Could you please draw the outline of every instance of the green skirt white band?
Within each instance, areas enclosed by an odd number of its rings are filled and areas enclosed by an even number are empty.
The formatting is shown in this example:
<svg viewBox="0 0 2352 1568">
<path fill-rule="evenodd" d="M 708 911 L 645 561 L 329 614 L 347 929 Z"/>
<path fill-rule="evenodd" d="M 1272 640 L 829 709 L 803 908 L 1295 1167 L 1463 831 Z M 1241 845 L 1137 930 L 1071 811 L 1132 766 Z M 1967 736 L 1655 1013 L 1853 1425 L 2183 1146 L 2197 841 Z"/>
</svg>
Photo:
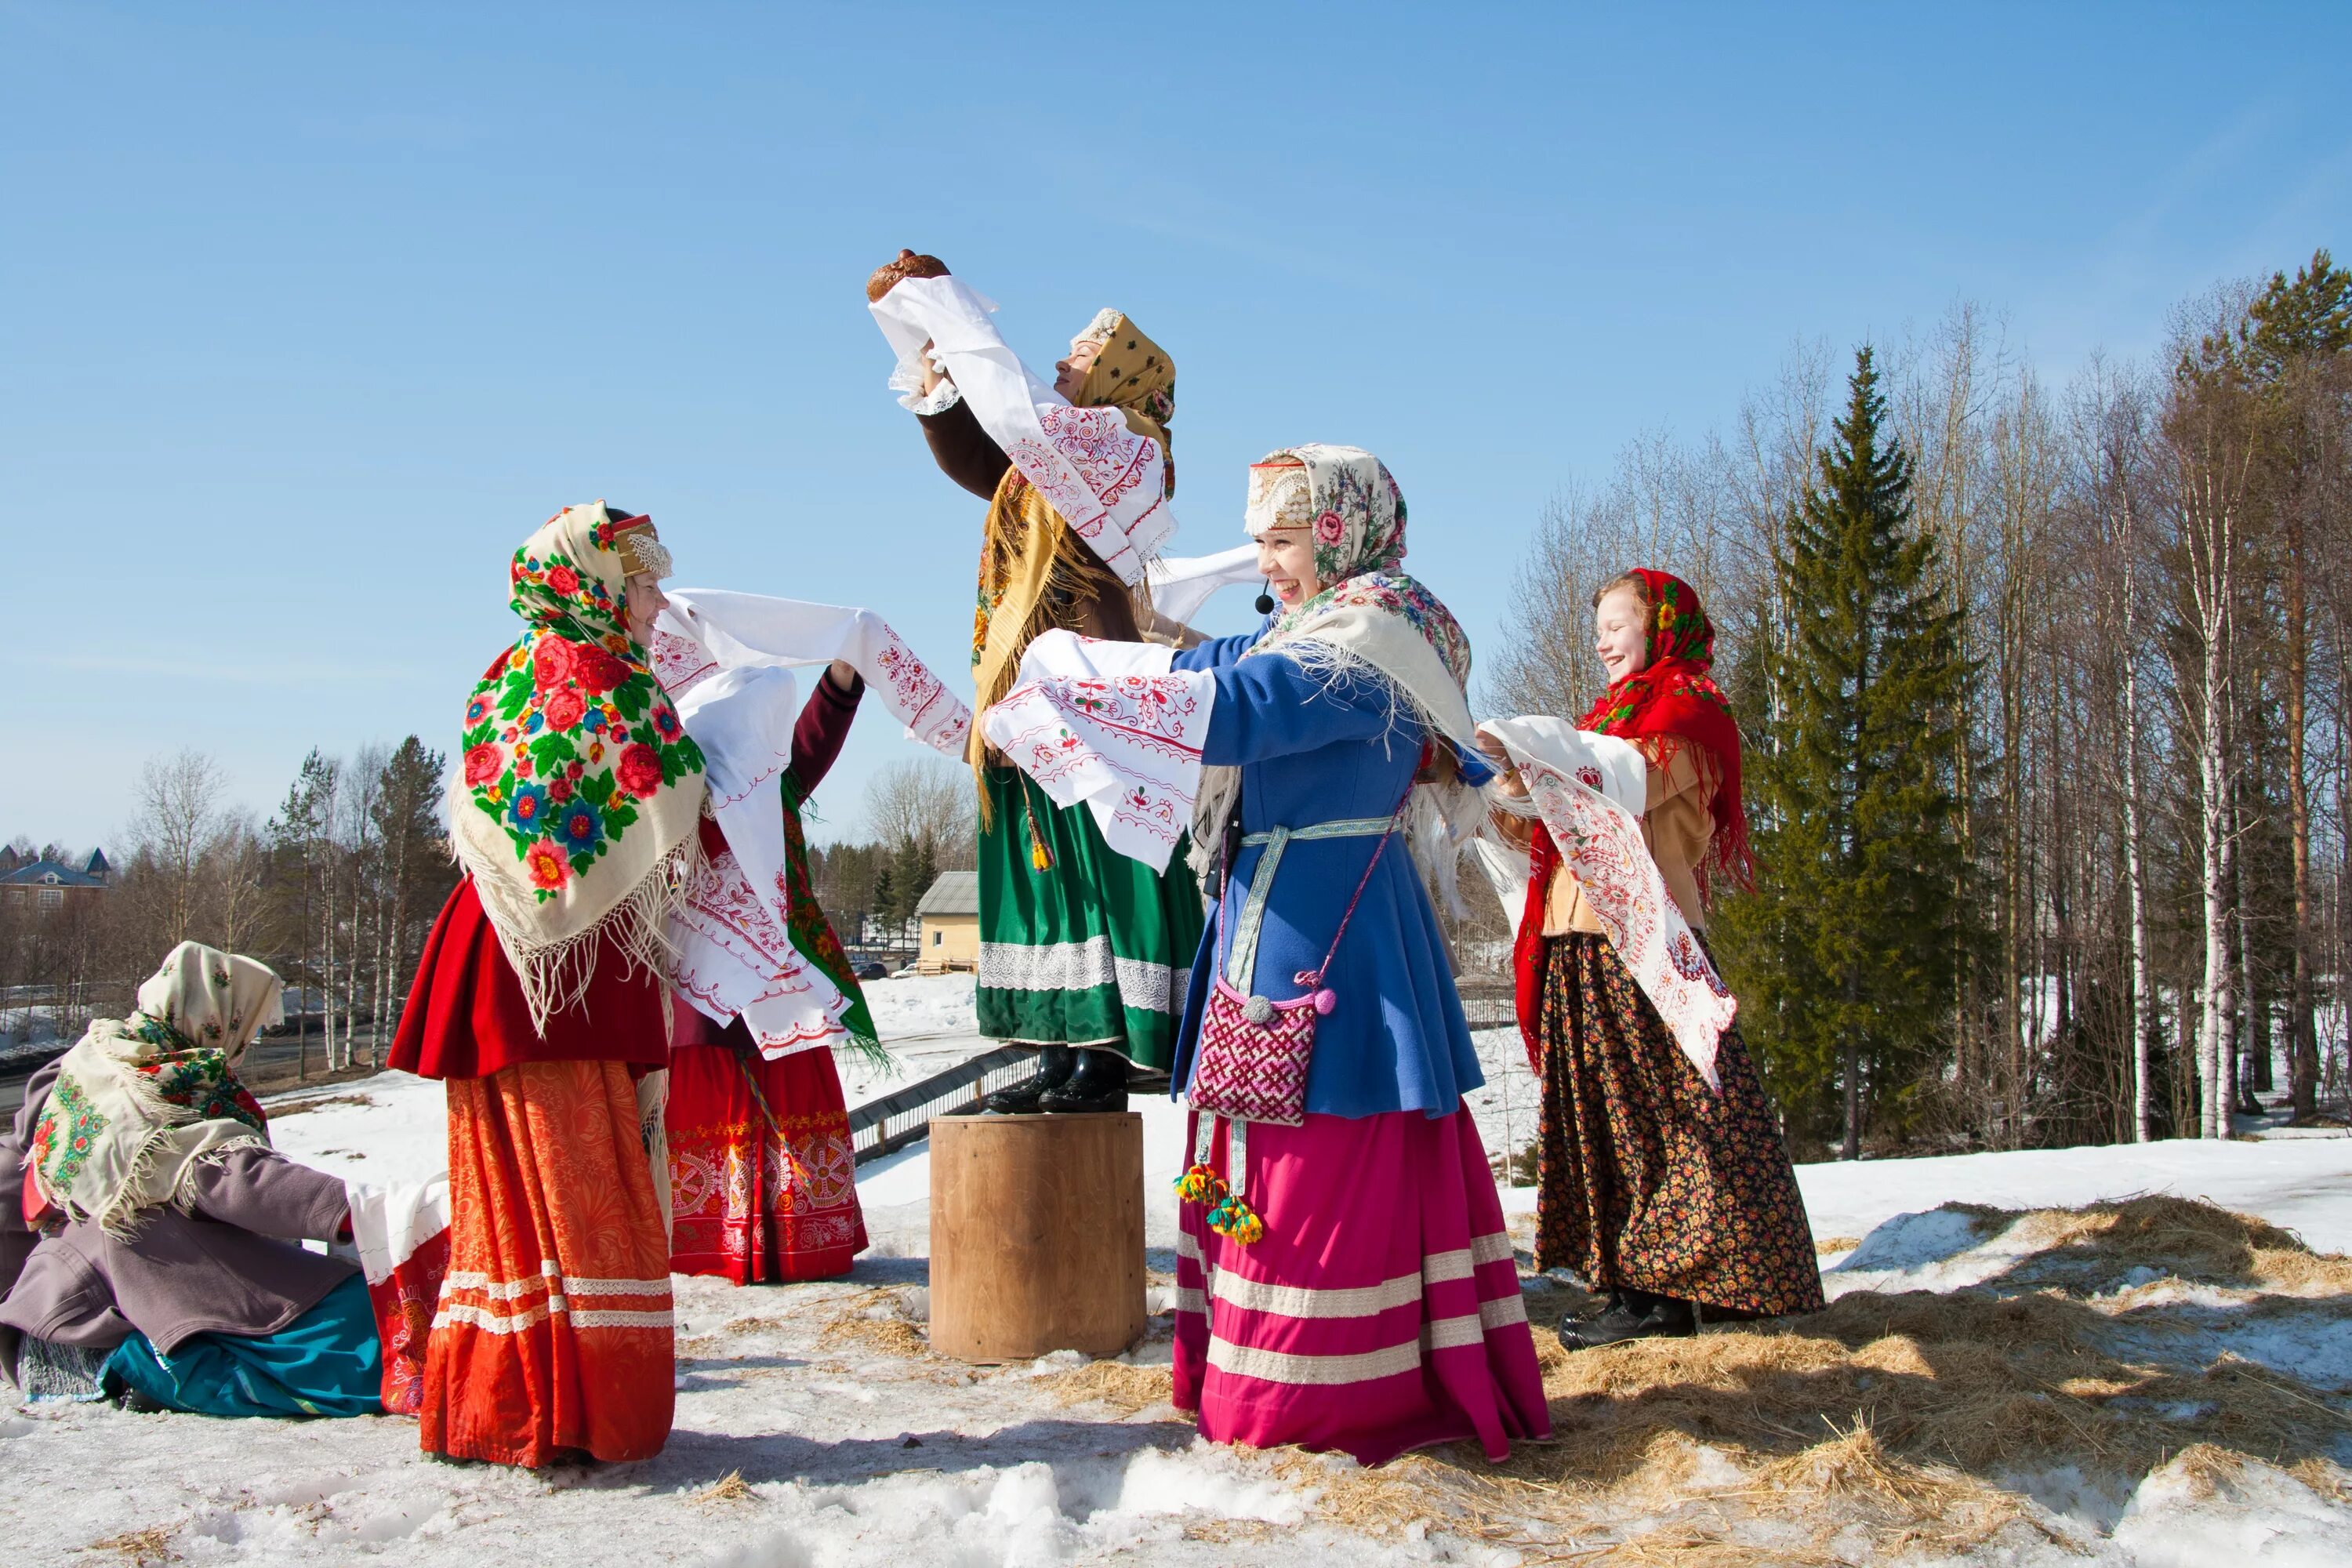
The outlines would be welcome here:
<svg viewBox="0 0 2352 1568">
<path fill-rule="evenodd" d="M 1191 969 L 1203 926 L 1202 901 L 1180 845 L 1165 873 L 1109 849 L 1086 806 L 1056 807 L 1013 769 L 991 768 L 984 785 L 991 811 L 978 845 L 981 938 L 976 1000 L 980 1033 L 1008 1042 L 1097 1047 L 1116 1050 L 1139 1067 L 1164 1069 L 1171 1065 Z M 1047 866 L 1034 864 L 1041 846 Z"/>
</svg>

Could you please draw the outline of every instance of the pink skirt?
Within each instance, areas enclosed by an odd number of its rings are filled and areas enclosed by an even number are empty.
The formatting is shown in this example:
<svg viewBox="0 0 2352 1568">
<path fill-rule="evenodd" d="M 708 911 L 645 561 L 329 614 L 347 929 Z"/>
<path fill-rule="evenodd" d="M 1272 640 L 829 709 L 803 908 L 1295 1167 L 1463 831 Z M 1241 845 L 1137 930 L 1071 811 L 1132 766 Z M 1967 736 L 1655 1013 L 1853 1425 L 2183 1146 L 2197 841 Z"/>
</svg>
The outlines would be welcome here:
<svg viewBox="0 0 2352 1568">
<path fill-rule="evenodd" d="M 1251 1124 L 1244 1198 L 1265 1223 L 1265 1237 L 1244 1247 L 1207 1229 L 1202 1205 L 1180 1204 L 1174 1385 L 1175 1405 L 1197 1413 L 1201 1434 L 1214 1441 L 1343 1450 L 1368 1466 L 1434 1444 L 1475 1437 L 1492 1461 L 1507 1458 L 1510 1440 L 1549 1437 L 1549 1411 L 1498 1197 L 1475 1124 L 1466 1108 L 1444 1120 L 1404 1111 L 1356 1119 L 1311 1114 L 1298 1129 Z M 1217 1122 L 1211 1163 L 1230 1179 L 1226 1122 Z M 1198 1115 L 1189 1119 L 1187 1150 L 1197 1134 Z"/>
</svg>

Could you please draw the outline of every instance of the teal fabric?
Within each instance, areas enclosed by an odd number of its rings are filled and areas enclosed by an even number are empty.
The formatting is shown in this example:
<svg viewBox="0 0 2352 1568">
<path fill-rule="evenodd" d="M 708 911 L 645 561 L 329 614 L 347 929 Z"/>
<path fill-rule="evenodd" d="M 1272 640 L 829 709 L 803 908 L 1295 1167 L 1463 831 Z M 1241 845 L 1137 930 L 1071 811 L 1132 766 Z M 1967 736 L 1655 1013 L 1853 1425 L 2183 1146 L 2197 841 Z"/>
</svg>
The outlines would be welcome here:
<svg viewBox="0 0 2352 1568">
<path fill-rule="evenodd" d="M 381 1414 L 382 1360 L 377 1327 L 363 1278 L 354 1274 L 286 1328 L 266 1336 L 206 1332 L 190 1336 L 168 1356 L 159 1356 L 145 1335 L 134 1333 L 112 1353 L 105 1367 L 106 1375 L 166 1409 L 220 1416 L 357 1415 Z"/>
</svg>

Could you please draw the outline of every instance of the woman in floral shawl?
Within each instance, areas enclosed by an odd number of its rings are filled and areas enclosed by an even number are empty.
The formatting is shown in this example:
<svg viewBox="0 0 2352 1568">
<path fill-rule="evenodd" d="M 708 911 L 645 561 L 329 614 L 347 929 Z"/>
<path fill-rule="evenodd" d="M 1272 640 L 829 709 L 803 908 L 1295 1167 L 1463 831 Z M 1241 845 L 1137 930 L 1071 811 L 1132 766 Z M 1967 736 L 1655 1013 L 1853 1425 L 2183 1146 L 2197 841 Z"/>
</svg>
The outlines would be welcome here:
<svg viewBox="0 0 2352 1568">
<path fill-rule="evenodd" d="M 98 1021 L 62 1058 L 34 1074 L 14 1125 L 0 1131 L 0 1369 L 30 1398 L 95 1398 L 110 1392 L 155 1408 L 226 1416 L 374 1414 L 379 1409 L 382 1356 L 365 1284 L 349 1262 L 304 1249 L 301 1240 L 331 1241 L 350 1235 L 346 1191 L 341 1180 L 287 1160 L 271 1149 L 267 1116 L 237 1078 L 239 1061 L 258 1030 L 279 1017 L 279 979 L 258 961 L 184 942 L 138 990 L 136 1010 L 124 1019 Z"/>
<path fill-rule="evenodd" d="M 1771 1107 L 1736 1026 L 1723 1028 L 1714 1046 L 1715 1086 L 1703 1078 L 1605 932 L 1603 923 L 1547 830 L 1498 810 L 1496 826 L 1529 851 L 1531 874 L 1516 943 L 1518 1016 L 1542 1084 L 1537 1265 L 1573 1269 L 1606 1297 L 1601 1310 L 1560 1328 L 1569 1349 L 1696 1332 L 1697 1310 L 1727 1320 L 1818 1310 L 1823 1301 L 1809 1222 Z M 1709 882 L 1749 880 L 1738 728 L 1710 674 L 1715 631 L 1688 583 L 1645 568 L 1615 576 L 1594 595 L 1597 649 L 1612 681 L 1577 727 L 1633 742 L 1647 762 L 1643 832 L 1666 891 L 1695 934 L 1703 925 Z M 1524 793 L 1515 774 L 1502 787 Z"/>
<path fill-rule="evenodd" d="M 1273 454 L 1252 470 L 1248 525 L 1283 612 L 1255 634 L 1225 638 L 1175 656 L 1175 668 L 1211 674 L 1215 694 L 1201 752 L 1209 767 L 1192 825 L 1218 900 L 1192 974 L 1174 1071 L 1178 1092 L 1199 1093 L 1205 1013 L 1219 978 L 1249 994 L 1249 1017 L 1312 994 L 1317 1019 L 1299 1125 L 1192 1113 L 1188 1133 L 1195 1158 L 1180 1218 L 1174 1399 L 1213 1440 L 1341 1449 L 1370 1464 L 1425 1445 L 1472 1437 L 1497 1459 L 1515 1439 L 1548 1436 L 1549 1417 L 1502 1210 L 1465 1093 L 1483 1083 L 1415 849 L 1444 864 L 1459 853 L 1443 842 L 1481 815 L 1475 783 L 1488 777 L 1464 696 L 1471 649 L 1444 604 L 1403 572 L 1405 507 L 1391 476 L 1368 451 L 1305 445 Z"/>
<path fill-rule="evenodd" d="M 648 665 L 646 649 L 671 562 L 646 516 L 618 513 L 600 502 L 562 510 L 514 552 L 508 577 L 523 634 L 493 661 L 467 700 L 450 809 L 456 851 L 466 873 L 428 938 L 390 1061 L 394 1067 L 447 1080 L 451 1222 L 449 1267 L 426 1351 L 421 1440 L 425 1452 L 539 1468 L 570 1453 L 613 1460 L 646 1458 L 664 1446 L 673 1410 L 673 1342 L 665 1160 L 658 1140 L 669 1035 L 668 1000 L 660 965 L 665 916 L 698 857 L 704 763 Z"/>
</svg>

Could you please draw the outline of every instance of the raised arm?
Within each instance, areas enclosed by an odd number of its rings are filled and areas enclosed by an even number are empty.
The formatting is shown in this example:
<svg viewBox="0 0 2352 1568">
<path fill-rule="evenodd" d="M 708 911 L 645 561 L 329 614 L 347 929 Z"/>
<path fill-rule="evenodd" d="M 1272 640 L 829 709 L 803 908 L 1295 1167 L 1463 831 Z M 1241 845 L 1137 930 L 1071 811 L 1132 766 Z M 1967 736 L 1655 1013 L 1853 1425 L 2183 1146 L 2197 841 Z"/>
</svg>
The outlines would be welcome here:
<svg viewBox="0 0 2352 1568">
<path fill-rule="evenodd" d="M 1011 462 L 1003 450 L 982 428 L 967 403 L 960 398 L 940 413 L 917 413 L 937 466 L 948 478 L 982 500 L 992 500 Z"/>
<path fill-rule="evenodd" d="M 845 743 L 865 689 L 863 678 L 847 666 L 837 661 L 815 680 L 814 690 L 803 705 L 793 730 L 790 766 L 803 796 L 813 794 L 834 763 Z M 849 683 L 842 686 L 837 677 L 845 670 Z"/>
</svg>

